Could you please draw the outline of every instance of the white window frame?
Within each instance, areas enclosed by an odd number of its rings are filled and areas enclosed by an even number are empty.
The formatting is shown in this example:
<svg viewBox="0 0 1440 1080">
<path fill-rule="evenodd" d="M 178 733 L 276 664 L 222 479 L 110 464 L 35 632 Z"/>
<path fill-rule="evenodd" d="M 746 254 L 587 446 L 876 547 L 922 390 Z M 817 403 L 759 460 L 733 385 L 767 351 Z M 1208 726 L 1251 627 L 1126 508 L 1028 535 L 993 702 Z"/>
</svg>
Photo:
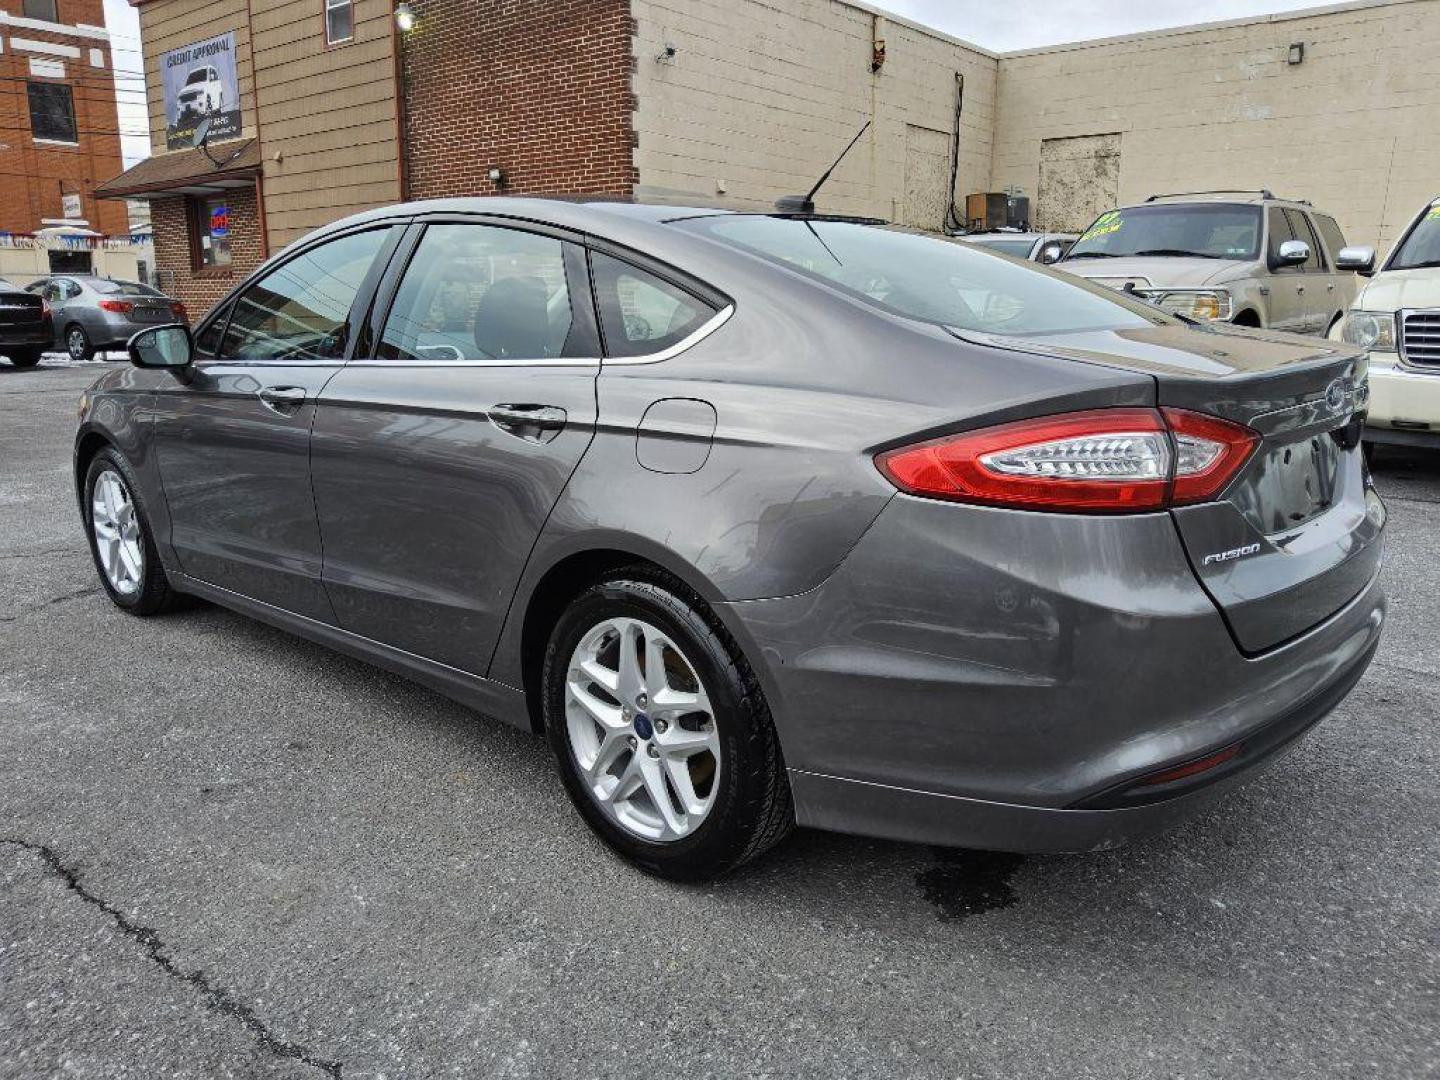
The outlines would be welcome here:
<svg viewBox="0 0 1440 1080">
<path fill-rule="evenodd" d="M 323 14 L 325 35 L 327 45 L 337 45 L 346 43 L 354 40 L 355 23 L 354 0 L 324 0 L 324 10 Z M 332 38 L 330 12 L 343 7 L 349 9 L 350 17 L 350 33 L 342 38 Z"/>
</svg>

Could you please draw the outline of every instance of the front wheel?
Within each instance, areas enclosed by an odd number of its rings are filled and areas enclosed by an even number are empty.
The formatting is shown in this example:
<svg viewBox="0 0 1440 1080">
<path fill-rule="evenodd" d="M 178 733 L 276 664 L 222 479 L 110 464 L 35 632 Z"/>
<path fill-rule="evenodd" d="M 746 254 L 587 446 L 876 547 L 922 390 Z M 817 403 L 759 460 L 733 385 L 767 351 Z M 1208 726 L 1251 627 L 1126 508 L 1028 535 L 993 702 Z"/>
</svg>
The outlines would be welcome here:
<svg viewBox="0 0 1440 1080">
<path fill-rule="evenodd" d="M 722 624 L 676 580 L 642 571 L 599 583 L 580 595 L 561 616 L 548 645 L 542 678 L 544 722 L 569 795 L 591 828 L 616 852 L 647 871 L 674 880 L 706 880 L 719 876 L 780 842 L 794 824 L 793 807 L 776 733 L 755 675 Z"/>
<path fill-rule="evenodd" d="M 96 455 L 86 473 L 85 525 L 97 572 L 112 601 L 127 612 L 141 616 L 159 613 L 177 606 L 179 596 L 170 586 L 156 550 L 148 518 L 135 493 L 138 487 L 129 465 L 115 450 L 106 448 Z"/>
<path fill-rule="evenodd" d="M 15 368 L 33 368 L 40 362 L 43 350 L 39 348 L 17 348 L 10 351 L 7 355 L 10 362 Z"/>
</svg>

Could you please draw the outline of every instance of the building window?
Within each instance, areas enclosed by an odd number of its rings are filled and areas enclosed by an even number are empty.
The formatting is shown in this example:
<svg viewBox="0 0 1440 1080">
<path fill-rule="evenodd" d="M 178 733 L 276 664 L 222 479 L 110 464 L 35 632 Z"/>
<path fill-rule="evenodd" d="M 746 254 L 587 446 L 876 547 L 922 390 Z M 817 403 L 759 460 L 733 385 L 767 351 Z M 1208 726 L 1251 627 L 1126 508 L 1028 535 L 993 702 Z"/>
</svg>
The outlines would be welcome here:
<svg viewBox="0 0 1440 1080">
<path fill-rule="evenodd" d="M 23 0 L 23 17 L 51 22 L 58 22 L 57 0 Z"/>
<path fill-rule="evenodd" d="M 32 82 L 27 84 L 33 138 L 73 143 L 77 142 L 77 131 L 71 86 L 65 84 Z"/>
<path fill-rule="evenodd" d="M 224 194 L 191 201 L 193 217 L 191 224 L 192 233 L 196 240 L 195 249 L 195 269 L 202 269 L 230 267 L 232 261 L 230 224 L 228 200 Z"/>
<path fill-rule="evenodd" d="M 325 22 L 327 43 L 334 44 L 345 42 L 353 38 L 354 29 L 353 0 L 325 0 Z"/>
</svg>

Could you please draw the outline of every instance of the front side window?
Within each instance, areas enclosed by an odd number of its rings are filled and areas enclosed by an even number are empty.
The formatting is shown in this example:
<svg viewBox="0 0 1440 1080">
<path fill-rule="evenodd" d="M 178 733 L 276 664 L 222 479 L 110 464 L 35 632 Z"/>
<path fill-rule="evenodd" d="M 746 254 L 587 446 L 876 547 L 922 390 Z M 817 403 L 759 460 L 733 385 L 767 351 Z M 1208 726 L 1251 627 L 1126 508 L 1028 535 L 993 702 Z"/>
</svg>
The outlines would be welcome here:
<svg viewBox="0 0 1440 1080">
<path fill-rule="evenodd" d="M 325 18 L 327 43 L 335 44 L 350 40 L 353 36 L 354 30 L 353 0 L 325 0 Z"/>
<path fill-rule="evenodd" d="M 1346 245 L 1342 231 L 1334 218 L 1328 215 L 1316 214 L 1313 220 L 1325 242 L 1332 260 L 1337 257 L 1339 253 Z"/>
<path fill-rule="evenodd" d="M 717 312 L 714 307 L 656 276 L 610 256 L 594 253 L 592 263 L 607 355 L 617 357 L 631 357 L 657 353 L 674 346 L 696 331 Z"/>
<path fill-rule="evenodd" d="M 1440 199 L 1430 206 L 1400 243 L 1386 265 L 1386 270 L 1416 269 L 1440 267 Z"/>
<path fill-rule="evenodd" d="M 232 265 L 231 237 L 228 199 L 223 194 L 195 200 L 192 227 L 196 240 L 196 268 L 222 268 Z"/>
<path fill-rule="evenodd" d="M 1297 210 L 1286 208 L 1284 212 L 1288 220 L 1291 231 L 1297 239 L 1307 244 L 1311 253 L 1306 262 L 1300 265 L 1301 272 L 1318 272 L 1324 269 L 1319 243 L 1304 214 Z"/>
<path fill-rule="evenodd" d="M 218 352 L 222 335 L 226 327 L 226 323 L 229 316 L 229 306 L 227 305 L 215 313 L 202 331 L 195 336 L 195 350 L 198 356 L 209 359 L 215 357 Z"/>
<path fill-rule="evenodd" d="M 1067 259 L 1149 256 L 1193 257 L 1221 260 L 1249 261 L 1257 258 L 1260 250 L 1261 208 L 1251 205 L 1191 203 L 1162 203 L 1112 210 L 1103 214 L 1084 232 L 1068 254 Z"/>
<path fill-rule="evenodd" d="M 236 300 L 219 354 L 224 360 L 262 361 L 341 360 L 345 355 L 350 311 L 373 261 L 388 237 L 388 227 L 352 234 L 325 242 L 285 262 L 252 284 Z"/>
<path fill-rule="evenodd" d="M 1008 335 L 1172 325 L 1177 321 L 1157 309 L 1106 288 L 1040 268 L 1036 264 L 1005 259 L 974 245 L 914 232 L 843 221 L 794 219 L 744 215 L 726 215 L 692 219 L 677 224 L 787 267 L 889 311 L 915 319 L 975 332 Z"/>
<path fill-rule="evenodd" d="M 436 224 L 428 226 L 396 293 L 376 354 L 380 359 L 404 361 L 507 361 L 574 356 L 579 341 L 571 343 L 576 327 L 566 269 L 564 241 L 519 230 L 479 224 Z"/>
<path fill-rule="evenodd" d="M 57 7 L 57 0 L 23 0 L 22 10 L 24 17 L 51 22 L 59 22 Z"/>
<path fill-rule="evenodd" d="M 72 91 L 69 85 L 57 83 L 31 83 L 27 84 L 33 138 L 71 143 L 77 142 L 77 130 Z"/>
</svg>

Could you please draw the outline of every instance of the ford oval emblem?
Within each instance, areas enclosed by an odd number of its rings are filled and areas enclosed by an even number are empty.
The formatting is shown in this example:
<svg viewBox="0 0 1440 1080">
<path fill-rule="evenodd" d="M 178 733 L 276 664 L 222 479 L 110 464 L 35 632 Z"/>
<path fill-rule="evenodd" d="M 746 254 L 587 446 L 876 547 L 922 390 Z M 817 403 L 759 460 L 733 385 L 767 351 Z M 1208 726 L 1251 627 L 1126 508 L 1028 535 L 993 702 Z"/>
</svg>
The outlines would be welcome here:
<svg viewBox="0 0 1440 1080">
<path fill-rule="evenodd" d="M 1348 394 L 1348 387 L 1344 378 L 1337 378 L 1328 385 L 1325 392 L 1325 403 L 1330 412 L 1337 413 L 1344 408 Z"/>
</svg>

